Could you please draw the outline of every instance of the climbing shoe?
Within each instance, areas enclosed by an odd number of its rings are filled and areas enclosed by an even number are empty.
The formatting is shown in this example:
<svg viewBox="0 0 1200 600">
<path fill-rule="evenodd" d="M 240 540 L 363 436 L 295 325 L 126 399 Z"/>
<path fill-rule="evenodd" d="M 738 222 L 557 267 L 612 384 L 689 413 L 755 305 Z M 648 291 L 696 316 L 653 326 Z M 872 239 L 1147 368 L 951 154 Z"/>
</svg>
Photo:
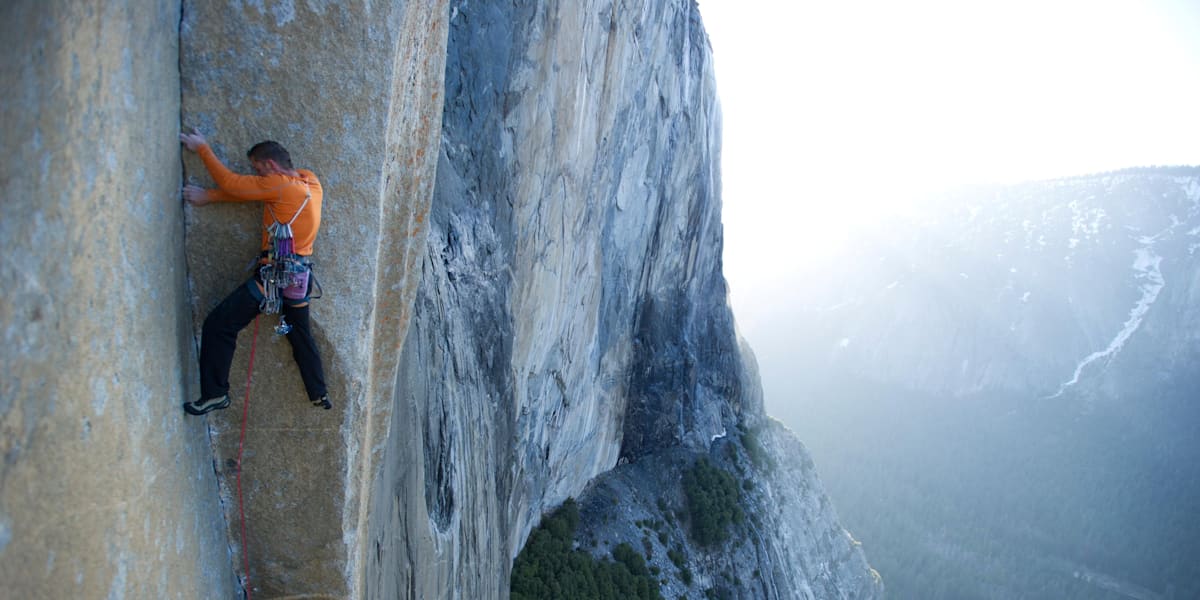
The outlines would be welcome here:
<svg viewBox="0 0 1200 600">
<path fill-rule="evenodd" d="M 311 400 L 313 406 L 323 408 L 327 410 L 331 409 L 332 405 L 326 394 L 322 396 Z"/>
<path fill-rule="evenodd" d="M 213 410 L 222 409 L 229 407 L 231 402 L 228 394 L 222 396 L 208 399 L 202 399 L 191 402 L 185 402 L 183 406 L 185 411 L 189 414 L 194 415 L 203 415 Z"/>
</svg>

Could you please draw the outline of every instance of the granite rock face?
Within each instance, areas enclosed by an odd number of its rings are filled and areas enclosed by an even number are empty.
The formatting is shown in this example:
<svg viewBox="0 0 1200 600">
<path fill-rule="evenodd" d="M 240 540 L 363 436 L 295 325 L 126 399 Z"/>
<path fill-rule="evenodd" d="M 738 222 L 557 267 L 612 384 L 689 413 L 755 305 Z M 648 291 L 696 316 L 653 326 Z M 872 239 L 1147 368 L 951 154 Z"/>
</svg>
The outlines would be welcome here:
<svg viewBox="0 0 1200 600">
<path fill-rule="evenodd" d="M 368 598 L 507 598 L 509 566 L 541 514 L 582 491 L 589 480 L 622 477 L 604 474 L 620 462 L 658 471 L 659 483 L 679 485 L 680 467 L 743 422 L 763 419 L 757 377 L 738 345 L 722 275 L 719 182 L 720 119 L 709 46 L 694 2 L 686 1 L 627 4 L 612 2 L 459 2 L 452 4 L 443 134 L 427 249 L 401 366 L 385 468 L 373 487 Z M 880 591 L 862 557 L 837 524 L 809 467 L 779 484 L 815 510 L 769 516 L 759 547 L 770 553 L 772 598 L 814 597 L 812 590 L 838 590 L 838 597 L 868 597 Z M 762 497 L 763 510 L 779 510 L 771 497 Z M 748 553 L 729 560 L 757 563 Z"/>
<path fill-rule="evenodd" d="M 196 390 L 195 350 L 187 307 L 178 149 L 178 1 L 42 2 L 19 0 L 0 6 L 0 36 L 5 42 L 0 68 L 0 148 L 0 279 L 5 285 L 0 312 L 0 591 L 5 598 L 196 598 L 198 589 L 223 599 L 237 595 L 203 421 L 183 419 L 179 404 Z"/>
</svg>

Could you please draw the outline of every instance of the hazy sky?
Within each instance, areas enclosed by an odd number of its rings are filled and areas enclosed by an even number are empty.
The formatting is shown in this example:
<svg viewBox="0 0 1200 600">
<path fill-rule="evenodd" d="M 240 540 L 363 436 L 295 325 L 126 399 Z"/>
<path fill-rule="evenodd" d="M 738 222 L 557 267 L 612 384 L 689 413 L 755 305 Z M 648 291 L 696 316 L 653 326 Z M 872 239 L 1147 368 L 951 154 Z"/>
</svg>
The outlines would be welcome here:
<svg viewBox="0 0 1200 600">
<path fill-rule="evenodd" d="M 787 305 L 787 289 L 821 283 L 815 272 L 832 247 L 848 241 L 851 223 L 905 210 L 913 191 L 957 184 L 1028 180 L 1155 164 L 1200 164 L 1200 0 L 904 0 L 817 1 L 701 0 L 700 9 L 712 43 L 724 125 L 723 155 L 725 267 L 737 319 L 752 344 Z"/>
</svg>

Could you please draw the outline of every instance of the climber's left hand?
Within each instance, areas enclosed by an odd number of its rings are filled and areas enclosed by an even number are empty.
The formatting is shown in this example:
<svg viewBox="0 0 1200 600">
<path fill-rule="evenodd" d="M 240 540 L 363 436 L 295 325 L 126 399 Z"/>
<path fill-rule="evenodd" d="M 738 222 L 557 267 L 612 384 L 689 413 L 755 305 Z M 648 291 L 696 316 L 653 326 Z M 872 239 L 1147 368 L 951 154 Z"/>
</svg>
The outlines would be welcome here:
<svg viewBox="0 0 1200 600">
<path fill-rule="evenodd" d="M 190 204 L 194 206 L 202 206 L 213 202 L 207 190 L 199 186 L 189 184 L 184 186 L 182 191 L 184 199 Z"/>
<path fill-rule="evenodd" d="M 189 151 L 195 152 L 202 146 L 207 144 L 205 137 L 195 129 L 190 133 L 180 133 L 180 140 Z"/>
</svg>

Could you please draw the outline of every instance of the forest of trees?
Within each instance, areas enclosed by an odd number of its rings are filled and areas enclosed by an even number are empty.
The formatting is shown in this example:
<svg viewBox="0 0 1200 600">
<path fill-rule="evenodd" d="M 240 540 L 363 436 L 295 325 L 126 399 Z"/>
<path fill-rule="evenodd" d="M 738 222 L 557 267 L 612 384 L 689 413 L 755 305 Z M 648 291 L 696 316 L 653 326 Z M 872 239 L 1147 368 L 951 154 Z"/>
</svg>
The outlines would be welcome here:
<svg viewBox="0 0 1200 600">
<path fill-rule="evenodd" d="M 628 544 L 621 544 L 612 550 L 613 560 L 599 560 L 583 550 L 573 549 L 573 537 L 579 521 L 579 510 L 573 499 L 568 499 L 558 510 L 543 519 L 542 523 L 530 534 L 525 547 L 514 562 L 510 587 L 512 600 L 624 600 L 628 599 L 651 600 L 663 600 L 658 582 L 649 570 L 643 557 Z"/>
<path fill-rule="evenodd" d="M 743 522 L 745 518 L 740 502 L 741 487 L 734 475 L 717 466 L 706 457 L 702 457 L 683 472 L 682 483 L 687 503 L 686 511 L 672 509 L 660 496 L 657 504 L 665 520 L 647 519 L 636 522 L 643 533 L 644 556 L 627 542 L 614 546 L 610 558 L 598 558 L 576 546 L 574 539 L 581 514 L 576 502 L 571 498 L 544 519 L 530 534 L 525 546 L 513 564 L 510 590 L 513 600 L 569 599 L 574 600 L 614 600 L 618 599 L 663 600 L 660 584 L 667 581 L 659 567 L 647 565 L 653 550 L 652 535 L 665 547 L 670 543 L 671 531 L 686 524 L 691 537 L 699 547 L 714 548 L 729 540 L 731 528 Z M 692 587 L 693 578 L 683 543 L 672 544 L 666 553 L 684 586 Z M 729 593 L 721 585 L 702 591 L 706 598 L 723 598 Z M 751 435 L 751 446 L 765 454 Z M 731 583 L 741 584 L 735 576 L 729 576 Z"/>
<path fill-rule="evenodd" d="M 740 524 L 743 519 L 743 512 L 739 505 L 739 485 L 732 474 L 715 466 L 706 458 L 701 458 L 683 474 L 683 483 L 688 502 L 690 528 L 693 539 L 702 546 L 711 547 L 723 543 L 729 536 L 729 527 L 734 524 Z"/>
</svg>

